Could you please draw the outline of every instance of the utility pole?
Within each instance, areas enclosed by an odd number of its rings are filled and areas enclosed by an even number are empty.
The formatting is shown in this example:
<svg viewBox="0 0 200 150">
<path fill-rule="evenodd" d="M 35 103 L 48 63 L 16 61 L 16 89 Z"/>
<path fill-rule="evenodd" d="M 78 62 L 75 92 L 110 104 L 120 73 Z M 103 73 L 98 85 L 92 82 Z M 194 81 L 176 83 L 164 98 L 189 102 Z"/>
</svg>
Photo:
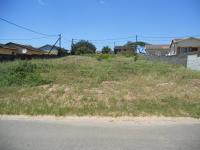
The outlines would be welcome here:
<svg viewBox="0 0 200 150">
<path fill-rule="evenodd" d="M 74 44 L 74 39 L 72 39 L 71 44 L 72 47 Z"/>
<path fill-rule="evenodd" d="M 138 36 L 136 34 L 136 38 L 135 49 L 136 54 L 137 52 L 137 48 Z"/>
<path fill-rule="evenodd" d="M 61 45 L 61 39 L 62 37 L 60 33 L 59 36 L 59 44 L 60 50 L 62 46 Z"/>
<path fill-rule="evenodd" d="M 59 34 L 59 37 L 55 43 L 51 48 L 49 52 L 47 53 L 50 54 L 53 49 L 58 42 L 60 43 L 60 48 L 61 46 L 61 39 Z"/>
<path fill-rule="evenodd" d="M 114 46 L 113 50 L 116 55 L 116 53 L 115 48 L 116 44 L 115 40 L 114 42 Z"/>
<path fill-rule="evenodd" d="M 136 34 L 136 44 L 138 41 L 138 36 Z"/>
<path fill-rule="evenodd" d="M 71 53 L 72 55 L 73 51 L 74 39 L 72 37 L 71 46 Z"/>
</svg>

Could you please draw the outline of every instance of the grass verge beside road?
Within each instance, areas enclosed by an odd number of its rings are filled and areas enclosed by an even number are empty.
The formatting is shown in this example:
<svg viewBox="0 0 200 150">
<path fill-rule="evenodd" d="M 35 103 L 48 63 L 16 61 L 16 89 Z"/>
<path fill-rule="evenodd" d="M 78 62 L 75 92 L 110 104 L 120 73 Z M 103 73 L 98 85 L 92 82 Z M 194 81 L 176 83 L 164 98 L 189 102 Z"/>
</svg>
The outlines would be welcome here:
<svg viewBox="0 0 200 150">
<path fill-rule="evenodd" d="M 27 62 L 21 61 L 9 62 L 0 64 L 0 114 L 43 115 L 51 115 L 64 116 L 68 115 L 89 116 L 149 116 L 153 115 L 160 116 L 193 117 L 200 118 L 200 72 L 188 70 L 181 66 L 165 64 L 145 60 L 140 58 L 137 62 L 133 57 L 115 56 L 98 57 L 86 56 L 70 56 L 64 58 L 44 60 L 34 60 Z"/>
</svg>

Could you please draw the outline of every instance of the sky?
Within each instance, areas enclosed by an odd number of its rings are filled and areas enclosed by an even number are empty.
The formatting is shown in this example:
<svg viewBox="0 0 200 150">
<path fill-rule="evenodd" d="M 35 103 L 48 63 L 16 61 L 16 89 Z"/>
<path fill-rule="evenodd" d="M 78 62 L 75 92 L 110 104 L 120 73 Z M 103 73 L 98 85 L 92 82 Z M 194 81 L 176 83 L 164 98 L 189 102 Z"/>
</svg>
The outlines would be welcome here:
<svg viewBox="0 0 200 150">
<path fill-rule="evenodd" d="M 99 50 L 104 46 L 108 46 L 113 47 L 114 45 L 121 45 L 129 41 L 134 41 L 136 40 L 135 36 L 138 35 L 138 40 L 154 44 L 169 44 L 173 37 L 182 37 L 193 36 L 200 37 L 200 0 L 0 0 L 0 18 L 8 20 L 14 23 L 45 34 L 52 35 L 62 34 L 62 47 L 70 48 L 72 39 L 81 39 L 88 40 L 94 43 Z M 58 37 L 45 37 L 41 35 L 24 30 L 0 20 L 0 43 L 15 42 L 23 44 L 27 44 L 39 47 L 46 44 L 54 44 Z"/>
</svg>

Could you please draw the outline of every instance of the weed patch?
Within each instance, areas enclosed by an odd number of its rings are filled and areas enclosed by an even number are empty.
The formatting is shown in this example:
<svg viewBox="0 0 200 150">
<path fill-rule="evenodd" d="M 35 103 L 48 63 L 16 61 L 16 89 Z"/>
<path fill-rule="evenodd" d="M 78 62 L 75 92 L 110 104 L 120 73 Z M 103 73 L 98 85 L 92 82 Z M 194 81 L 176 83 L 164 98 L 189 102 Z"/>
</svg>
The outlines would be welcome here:
<svg viewBox="0 0 200 150">
<path fill-rule="evenodd" d="M 50 82 L 50 81 L 47 80 L 42 78 L 37 70 L 39 65 L 33 64 L 30 62 L 25 61 L 21 61 L 12 65 L 10 64 L 5 64 L 6 67 L 1 68 L 0 73 L 0 85 L 1 87 L 5 86 L 18 85 L 32 85 L 30 86 L 37 85 L 46 84 Z"/>
<path fill-rule="evenodd" d="M 113 116 L 146 116 L 150 115 L 163 116 L 179 116 L 200 118 L 200 72 L 196 71 L 192 71 L 181 66 L 176 65 L 172 65 L 146 60 L 139 57 L 136 62 L 133 57 L 128 57 L 121 55 L 112 55 L 102 54 L 104 55 L 72 56 L 56 59 L 21 61 L 10 62 L 4 63 L 0 63 L 0 114 L 15 114 L 38 115 L 55 115 L 59 116 L 72 115 L 77 115 L 81 116 L 88 115 Z"/>
</svg>

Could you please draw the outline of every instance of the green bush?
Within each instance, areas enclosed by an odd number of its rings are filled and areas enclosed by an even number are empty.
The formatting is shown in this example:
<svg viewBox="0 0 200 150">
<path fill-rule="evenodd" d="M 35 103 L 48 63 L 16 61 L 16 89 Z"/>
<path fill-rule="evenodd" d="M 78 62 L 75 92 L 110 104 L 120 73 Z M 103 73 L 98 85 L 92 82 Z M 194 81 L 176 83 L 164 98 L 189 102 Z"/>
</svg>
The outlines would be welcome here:
<svg viewBox="0 0 200 150">
<path fill-rule="evenodd" d="M 76 55 L 87 54 L 94 54 L 96 52 L 96 48 L 94 44 L 88 41 L 82 40 L 74 44 L 72 44 L 71 50 L 72 48 L 71 53 L 72 55 Z"/>
<path fill-rule="evenodd" d="M 5 67 L 1 68 L 0 73 L 0 87 L 4 86 L 19 85 L 39 85 L 48 83 L 51 81 L 42 78 L 40 74 L 37 69 L 39 67 L 35 64 L 31 64 L 33 63 L 25 61 L 20 61 L 15 64 L 11 65 L 5 64 Z"/>
<path fill-rule="evenodd" d="M 112 55 L 106 54 L 99 54 L 95 55 L 96 59 L 100 61 L 102 60 L 106 60 L 112 57 L 110 56 Z"/>
<path fill-rule="evenodd" d="M 109 54 L 110 53 L 112 49 L 108 46 L 104 46 L 102 49 L 102 53 L 105 54 Z"/>
</svg>

